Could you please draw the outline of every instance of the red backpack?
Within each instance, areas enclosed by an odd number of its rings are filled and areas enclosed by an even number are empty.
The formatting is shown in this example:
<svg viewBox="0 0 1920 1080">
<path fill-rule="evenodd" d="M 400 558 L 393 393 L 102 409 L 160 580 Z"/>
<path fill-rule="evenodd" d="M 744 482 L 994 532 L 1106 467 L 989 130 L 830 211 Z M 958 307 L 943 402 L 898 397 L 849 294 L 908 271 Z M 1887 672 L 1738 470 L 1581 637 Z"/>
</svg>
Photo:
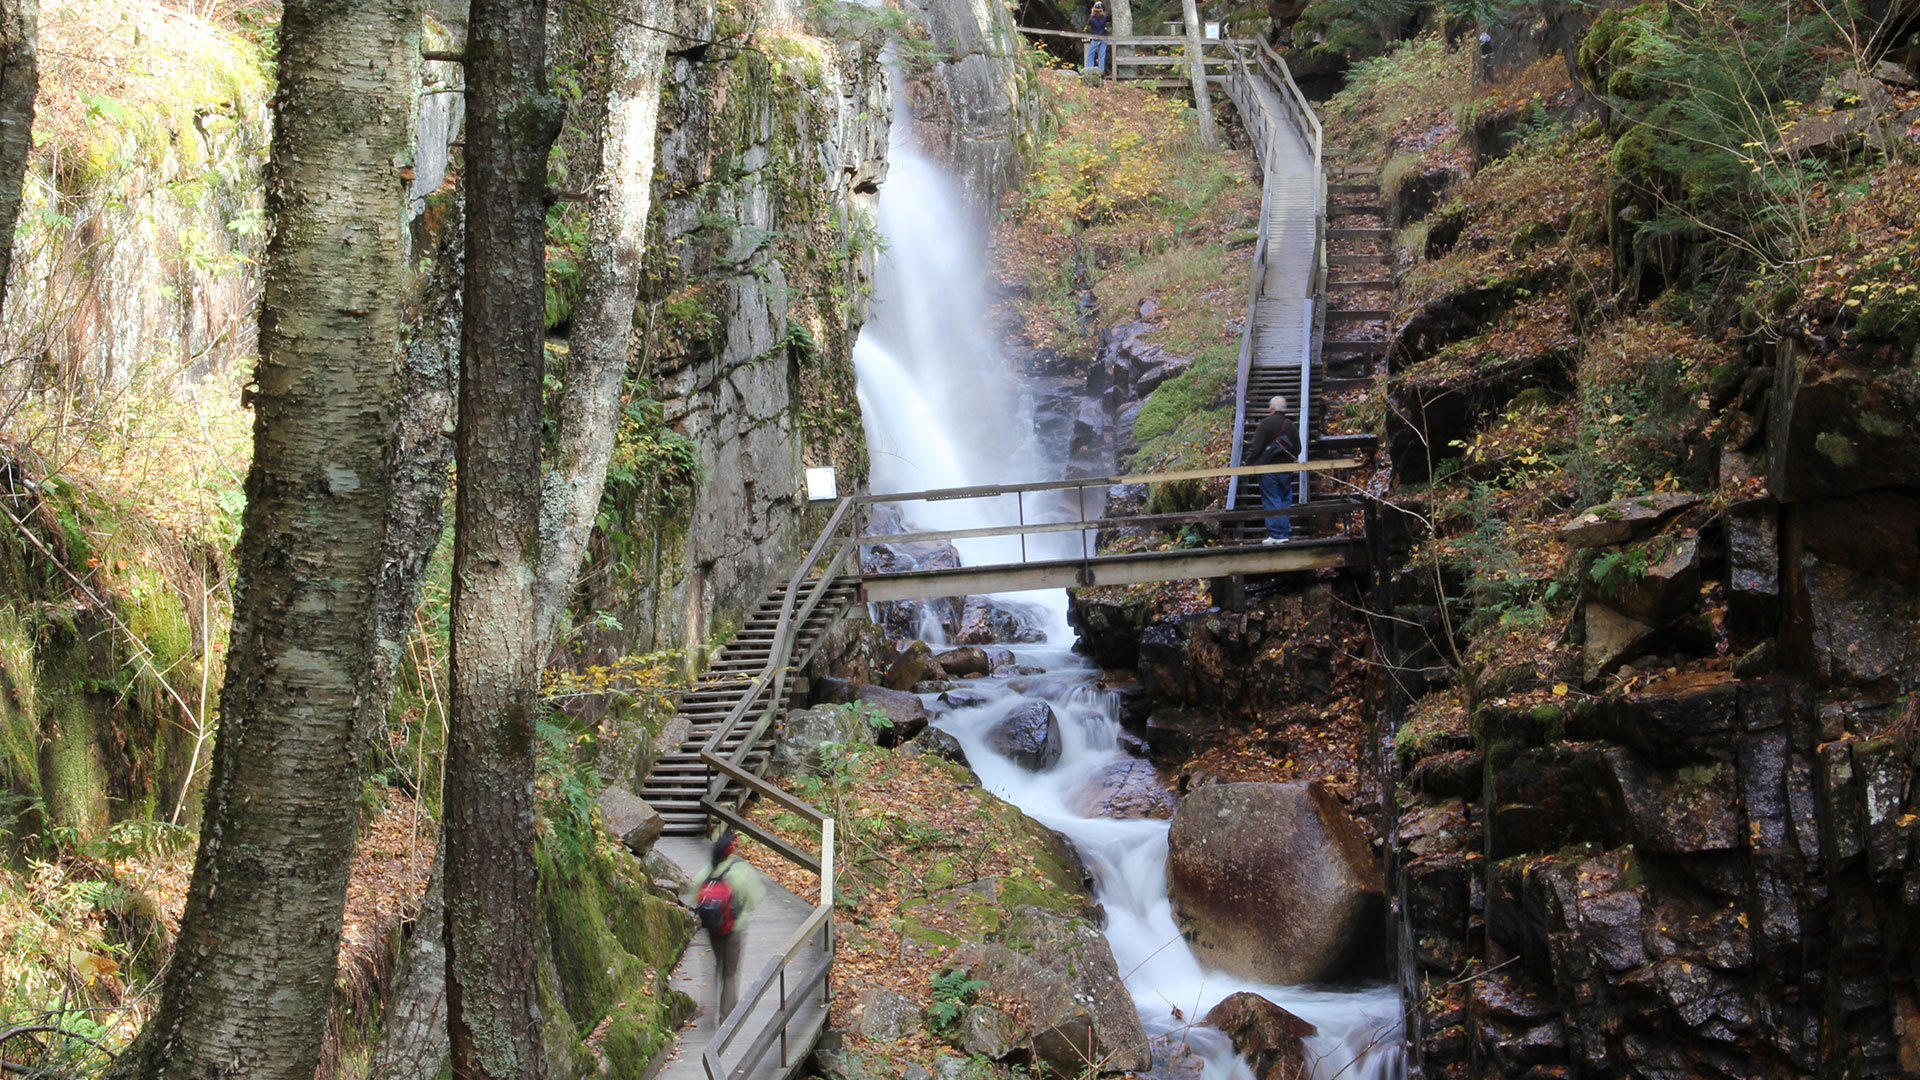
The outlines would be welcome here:
<svg viewBox="0 0 1920 1080">
<path fill-rule="evenodd" d="M 712 935 L 724 936 L 733 933 L 735 914 L 732 889 L 718 870 L 706 880 L 699 892 L 695 910 L 701 926 Z"/>
</svg>

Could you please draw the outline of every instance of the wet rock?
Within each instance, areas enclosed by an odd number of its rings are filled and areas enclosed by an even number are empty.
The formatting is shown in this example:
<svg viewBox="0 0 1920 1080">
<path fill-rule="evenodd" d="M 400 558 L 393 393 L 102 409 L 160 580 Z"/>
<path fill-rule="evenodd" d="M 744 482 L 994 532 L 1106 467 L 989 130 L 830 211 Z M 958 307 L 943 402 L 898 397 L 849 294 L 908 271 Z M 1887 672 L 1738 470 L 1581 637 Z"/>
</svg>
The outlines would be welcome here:
<svg viewBox="0 0 1920 1080">
<path fill-rule="evenodd" d="M 1138 599 L 1113 597 L 1108 590 L 1098 595 L 1070 594 L 1068 620 L 1077 631 L 1079 640 L 1097 665 L 1110 669 L 1134 667 L 1139 661 L 1140 637 L 1153 613 L 1151 602 Z"/>
<path fill-rule="evenodd" d="M 1842 355 L 1808 354 L 1790 338 L 1782 342 L 1776 368 L 1775 403 L 1770 413 L 1768 487 L 1777 499 L 1788 504 L 1886 488 L 1920 488 L 1920 387 L 1911 378 L 1911 369 L 1901 364 L 1872 370 Z"/>
<path fill-rule="evenodd" d="M 1618 840 L 1627 832 L 1619 802 L 1609 797 L 1609 767 L 1601 750 L 1592 745 L 1555 744 L 1516 754 L 1493 771 L 1494 797 L 1488 820 L 1491 854 L 1496 858 L 1538 850 L 1551 850 L 1582 842 L 1610 843 Z"/>
<path fill-rule="evenodd" d="M 1623 613 L 1655 627 L 1667 624 L 1693 607 L 1698 598 L 1701 579 L 1699 541 L 1696 534 L 1668 538 L 1664 536 L 1651 541 L 1650 560 L 1643 573 L 1599 590 L 1611 606 Z"/>
<path fill-rule="evenodd" d="M 1604 738 L 1621 742 L 1647 753 L 1661 763 L 1689 763 L 1721 751 L 1726 736 L 1736 728 L 1741 708 L 1740 682 L 1722 671 L 1696 671 L 1664 678 L 1600 707 L 1575 711 L 1566 722 L 1569 738 Z"/>
<path fill-rule="evenodd" d="M 1457 750 L 1425 756 L 1406 774 L 1406 783 L 1410 789 L 1439 798 L 1444 798 L 1477 795 L 1480 791 L 1485 756 L 1475 751 Z"/>
<path fill-rule="evenodd" d="M 851 687 L 852 700 L 872 707 L 884 713 L 891 725 L 879 728 L 875 740 L 882 746 L 891 747 L 914 737 L 927 726 L 928 718 L 925 706 L 921 699 L 912 693 L 869 684 L 857 684 Z"/>
<path fill-rule="evenodd" d="M 940 728 L 929 726 L 911 740 L 903 745 L 903 749 L 916 753 L 924 753 L 969 768 L 970 763 L 963 747 L 955 737 Z"/>
<path fill-rule="evenodd" d="M 931 1071 L 934 1080 L 1004 1080 L 1009 1074 L 1008 1068 L 982 1056 L 971 1058 L 963 1058 L 951 1055 L 942 1055 L 935 1060 Z"/>
<path fill-rule="evenodd" d="M 1727 622 L 1737 648 L 1750 647 L 1773 637 L 1780 599 L 1778 524 L 1778 508 L 1769 500 L 1754 500 L 1729 509 L 1726 517 L 1729 605 Z"/>
<path fill-rule="evenodd" d="M 991 670 L 1015 664 L 1015 657 L 1012 651 L 1003 647 L 987 646 L 983 650 L 988 659 Z"/>
<path fill-rule="evenodd" d="M 1118 819 L 1154 818 L 1171 818 L 1177 806 L 1177 800 L 1160 782 L 1157 772 L 1149 762 L 1138 759 L 1125 759 L 1114 762 L 1090 779 L 1088 785 L 1073 796 L 1070 805 L 1074 812 L 1089 817 L 1106 817 Z"/>
<path fill-rule="evenodd" d="M 1699 496 L 1672 492 L 1657 492 L 1620 499 L 1586 509 L 1560 530 L 1561 539 L 1574 548 L 1588 548 L 1622 544 L 1650 534 L 1676 515 L 1699 504 Z"/>
<path fill-rule="evenodd" d="M 630 852 L 638 856 L 649 851 L 664 829 L 664 820 L 652 806 L 624 786 L 616 784 L 608 787 L 599 795 L 598 803 L 612 833 L 620 838 Z"/>
<path fill-rule="evenodd" d="M 980 596 L 967 596 L 964 602 L 957 631 L 951 639 L 958 645 L 983 645 L 999 642 L 1032 643 L 1046 641 L 1045 619 L 1040 610 L 1035 606 Z"/>
<path fill-rule="evenodd" d="M 924 641 L 911 641 L 887 667 L 880 680 L 880 685 L 892 690 L 907 691 L 920 682 L 943 678 L 945 673 L 933 656 L 929 647 Z"/>
<path fill-rule="evenodd" d="M 1230 974 L 1276 984 L 1294 984 L 1332 977 L 1353 967 L 1358 956 L 1379 947 L 1377 923 L 1383 902 L 1381 874 L 1367 841 L 1331 793 L 1316 782 L 1278 784 L 1230 783 L 1202 787 L 1183 798 L 1169 832 L 1168 879 L 1176 919 L 1201 962 Z"/>
<path fill-rule="evenodd" d="M 1468 956 L 1469 923 L 1472 916 L 1473 885 L 1480 861 L 1476 856 L 1459 851 L 1417 858 L 1406 864 L 1404 873 L 1407 889 L 1408 924 L 1416 962 L 1428 971 L 1455 972 Z"/>
<path fill-rule="evenodd" d="M 880 987 L 867 987 L 859 991 L 855 1005 L 847 1019 L 849 1026 L 863 1038 L 882 1041 L 894 1041 L 920 1029 L 920 1007 L 904 995 Z"/>
<path fill-rule="evenodd" d="M 978 707 L 986 704 L 992 700 L 991 696 L 982 691 L 963 686 L 947 689 L 941 692 L 938 699 L 942 704 L 953 710 Z"/>
<path fill-rule="evenodd" d="M 1179 1031 L 1150 1037 L 1151 1067 L 1142 1075 L 1153 1080 L 1201 1080 L 1206 1068 L 1205 1058 L 1191 1046 Z"/>
<path fill-rule="evenodd" d="M 1636 656 L 1648 644 L 1655 632 L 1655 627 L 1602 603 L 1588 603 L 1584 610 L 1585 640 L 1583 644 L 1584 680 L 1590 684 L 1611 673 Z"/>
<path fill-rule="evenodd" d="M 656 891 L 675 900 L 685 895 L 692 882 L 688 873 L 672 860 L 650 847 L 640 858 L 643 869 Z"/>
<path fill-rule="evenodd" d="M 992 665 L 984 649 L 974 646 L 944 650 L 933 657 L 947 675 L 957 677 L 988 675 Z"/>
<path fill-rule="evenodd" d="M 986 732 L 986 742 L 995 750 L 1025 768 L 1036 772 L 1051 768 L 1058 760 L 1062 751 L 1062 736 L 1058 719 L 1049 705 L 1043 701 L 1029 701 L 1016 708 Z"/>
<path fill-rule="evenodd" d="M 840 707 L 791 711 L 775 735 L 770 766 L 775 775 L 786 777 L 822 774 L 825 770 L 825 747 L 830 744 L 838 746 L 870 745 L 874 740 L 871 726 L 852 709 Z"/>
<path fill-rule="evenodd" d="M 963 946 L 954 959 L 969 968 L 970 975 L 990 984 L 983 996 L 1005 1005 L 1010 1014 L 1021 1018 L 1028 1034 L 1021 1040 L 1041 1065 L 1065 1076 L 1080 1076 L 1090 1062 L 1098 1062 L 1102 1071 L 1142 1071 L 1151 1065 L 1148 1041 L 1104 936 L 1091 924 L 1030 907 L 1017 908 L 994 943 Z"/>
<path fill-rule="evenodd" d="M 1295 1080 L 1306 1075 L 1306 1039 L 1317 1033 L 1317 1027 L 1256 994 L 1241 991 L 1227 997 L 1207 1013 L 1204 1023 L 1225 1033 L 1249 1066 L 1257 1080 Z"/>
<path fill-rule="evenodd" d="M 1624 747 L 1606 752 L 1605 758 L 1612 771 L 1613 785 L 1637 846 L 1653 852 L 1692 853 L 1733 850 L 1740 838 L 1738 807 L 1734 795 L 1734 770 L 1730 765 L 1717 762 L 1671 769 L 1654 769 L 1638 754 Z"/>
</svg>

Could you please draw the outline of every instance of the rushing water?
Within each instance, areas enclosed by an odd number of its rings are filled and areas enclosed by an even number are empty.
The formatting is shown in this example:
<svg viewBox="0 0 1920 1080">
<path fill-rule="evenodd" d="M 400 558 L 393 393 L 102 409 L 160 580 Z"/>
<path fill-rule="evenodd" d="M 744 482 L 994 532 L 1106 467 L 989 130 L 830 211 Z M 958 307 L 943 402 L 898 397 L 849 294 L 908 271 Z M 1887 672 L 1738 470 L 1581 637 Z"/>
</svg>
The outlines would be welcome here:
<svg viewBox="0 0 1920 1080">
<path fill-rule="evenodd" d="M 1150 1034 L 1179 1034 L 1207 1063 L 1205 1080 L 1245 1080 L 1251 1075 L 1221 1034 L 1194 1022 L 1234 991 L 1252 990 L 1317 1026 L 1315 1080 L 1349 1077 L 1397 1080 L 1398 999 L 1389 986 L 1334 990 L 1258 985 L 1201 966 L 1176 928 L 1166 886 L 1167 821 L 1086 816 L 1073 808 L 1074 797 L 1124 755 L 1113 696 L 1095 685 L 1099 673 L 1071 651 L 1064 591 L 1019 595 L 1046 613 L 1047 645 L 1015 647 L 1022 663 L 1046 669 L 1046 674 L 968 683 L 989 695 L 984 704 L 948 713 L 937 724 L 960 740 L 985 787 L 1073 841 L 1096 879 L 1096 894 L 1108 917 L 1107 933 L 1118 967 Z M 878 274 L 873 315 L 855 350 L 860 399 L 872 456 L 872 491 L 883 493 L 1062 477 L 1066 463 L 1034 437 L 1032 401 L 986 335 L 982 238 L 973 234 L 946 178 L 912 147 L 908 120 L 896 122 L 889 177 L 879 200 L 880 227 L 887 243 Z M 1063 753 L 1055 766 L 1037 774 L 1014 764 L 985 744 L 982 736 L 1014 707 L 1035 698 L 1047 700 L 1062 723 Z M 903 503 L 904 520 L 912 529 L 939 530 L 1012 523 L 1018 511 L 1035 521 L 1041 515 L 1006 499 Z M 1018 538 L 964 539 L 957 546 L 966 564 L 1012 561 L 1021 556 Z M 1027 539 L 1028 557 L 1059 557 L 1080 546 L 1079 533 L 1060 533 Z"/>
</svg>

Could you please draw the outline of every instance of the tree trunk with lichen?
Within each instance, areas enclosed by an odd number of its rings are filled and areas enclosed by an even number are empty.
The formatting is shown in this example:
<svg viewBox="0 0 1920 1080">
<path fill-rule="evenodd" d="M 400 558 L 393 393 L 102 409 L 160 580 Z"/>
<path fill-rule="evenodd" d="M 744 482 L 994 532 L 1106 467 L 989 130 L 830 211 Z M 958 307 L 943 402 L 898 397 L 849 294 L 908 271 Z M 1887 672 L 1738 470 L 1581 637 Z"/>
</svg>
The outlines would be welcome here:
<svg viewBox="0 0 1920 1080">
<path fill-rule="evenodd" d="M 38 0 L 0 0 L 0 303 L 4 302 L 5 280 L 10 267 L 12 241 L 21 200 L 26 165 L 33 146 L 31 135 L 37 86 Z"/>
<path fill-rule="evenodd" d="M 466 44 L 466 258 L 456 462 L 458 480 L 450 631 L 452 704 L 444 824 L 449 1037 L 455 1078 L 529 1078 L 541 1074 L 541 1019 L 537 992 L 535 818 L 535 730 L 539 674 L 537 583 L 540 563 L 541 399 L 544 353 L 544 258 L 547 154 L 562 121 L 562 104 L 547 91 L 545 5 L 517 0 L 474 0 Z"/>
<path fill-rule="evenodd" d="M 266 202 L 272 233 L 265 260 L 254 406 L 255 455 L 248 478 L 229 657 L 195 870 L 175 948 L 153 1017 L 108 1074 L 115 1077 L 312 1080 L 330 1007 L 360 789 L 355 718 L 371 687 L 375 596 L 389 501 L 388 459 L 398 359 L 406 192 L 395 163 L 407 159 L 419 66 L 420 9 L 413 1 L 288 0 L 279 30 L 279 84 Z"/>
<path fill-rule="evenodd" d="M 1186 52 L 1193 89 L 1201 146 L 1208 150 L 1216 149 L 1217 142 L 1202 42 L 1203 27 L 1200 21 L 1195 0 L 1183 0 L 1183 11 L 1185 23 Z"/>
<path fill-rule="evenodd" d="M 621 416 L 621 393 L 626 378 L 653 176 L 661 80 L 665 63 L 666 35 L 650 28 L 671 21 L 671 5 L 663 0 L 641 0 L 609 13 L 607 102 L 599 166 L 591 185 L 586 249 L 581 266 L 581 295 L 571 318 L 567 367 L 557 420 L 556 449 L 545 481 L 539 609 L 540 640 L 550 648 L 596 519 Z"/>
</svg>

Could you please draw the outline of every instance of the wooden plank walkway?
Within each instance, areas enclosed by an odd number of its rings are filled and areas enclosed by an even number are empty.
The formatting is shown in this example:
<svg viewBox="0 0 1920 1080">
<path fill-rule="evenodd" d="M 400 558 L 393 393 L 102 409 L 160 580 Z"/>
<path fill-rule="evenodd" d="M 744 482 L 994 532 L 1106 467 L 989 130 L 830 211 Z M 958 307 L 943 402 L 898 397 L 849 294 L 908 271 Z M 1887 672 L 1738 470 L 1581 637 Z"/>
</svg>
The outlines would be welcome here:
<svg viewBox="0 0 1920 1080">
<path fill-rule="evenodd" d="M 668 1051 L 656 1075 L 657 1080 L 707 1080 L 701 1056 L 723 1019 L 717 1015 L 718 984 L 713 951 L 704 932 L 697 932 L 671 975 L 671 987 L 689 994 L 705 1013 L 680 1032 L 675 1046 Z M 766 895 L 747 928 L 738 980 L 742 996 L 814 910 L 813 905 L 762 874 Z M 827 1012 L 823 996 L 816 990 L 809 1005 L 793 1022 L 784 1048 L 776 1043 L 742 1080 L 786 1080 L 799 1071 L 826 1024 Z M 702 836 L 668 835 L 656 841 L 655 849 L 692 876 L 707 864 L 711 842 Z M 779 1005 L 779 996 L 769 994 L 741 1026 L 743 1031 L 760 1032 L 771 1025 Z M 797 959 L 796 966 L 804 970 L 824 955 L 814 944 Z"/>
</svg>

